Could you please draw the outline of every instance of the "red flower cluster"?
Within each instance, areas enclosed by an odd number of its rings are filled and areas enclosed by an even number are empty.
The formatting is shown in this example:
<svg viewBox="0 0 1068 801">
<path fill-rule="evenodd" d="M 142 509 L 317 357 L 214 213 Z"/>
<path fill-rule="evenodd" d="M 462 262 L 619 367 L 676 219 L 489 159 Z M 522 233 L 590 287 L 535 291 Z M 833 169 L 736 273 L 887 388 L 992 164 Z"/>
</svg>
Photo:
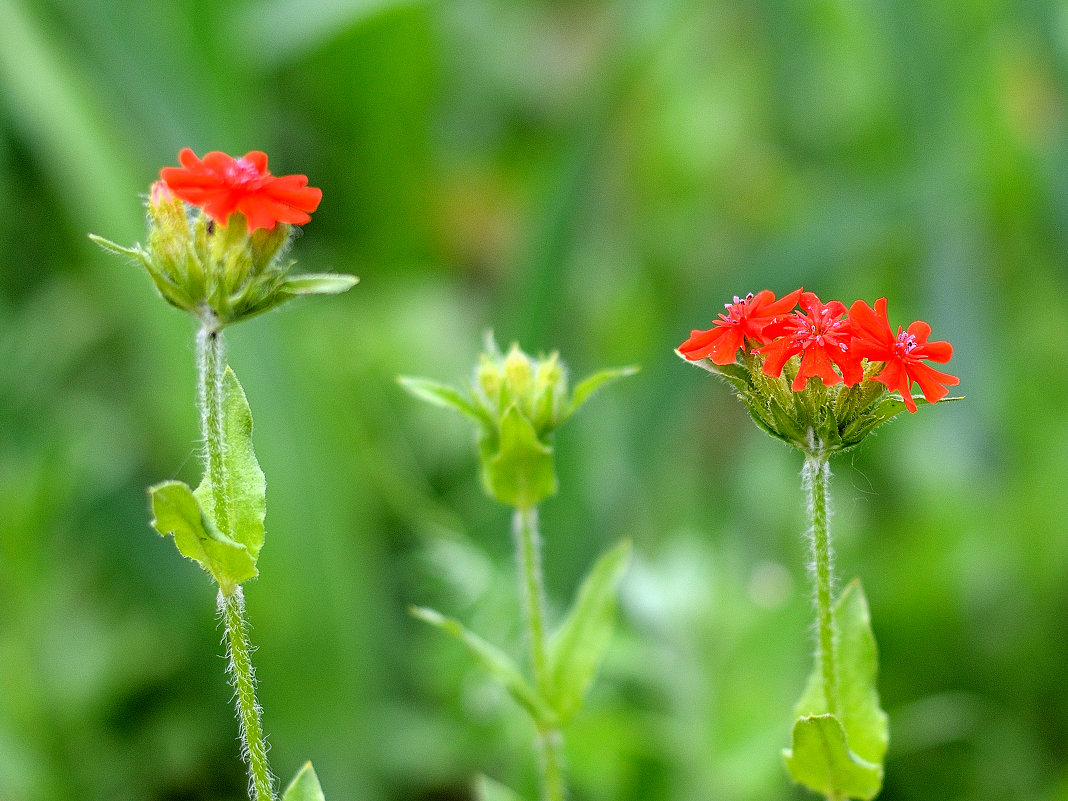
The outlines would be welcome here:
<svg viewBox="0 0 1068 801">
<path fill-rule="evenodd" d="M 245 215 L 249 233 L 259 228 L 273 229 L 278 222 L 299 225 L 307 223 L 321 201 L 321 189 L 307 186 L 308 179 L 305 175 L 272 176 L 267 169 L 267 154 L 255 150 L 238 159 L 217 151 L 208 152 L 201 160 L 189 147 L 179 152 L 180 167 L 164 167 L 160 173 L 161 179 L 176 197 L 200 208 L 217 223 L 224 224 L 235 211 Z"/>
<path fill-rule="evenodd" d="M 929 342 L 930 326 L 919 320 L 895 333 L 887 318 L 885 297 L 876 301 L 874 309 L 860 299 L 848 309 L 839 301 L 821 302 L 815 294 L 798 290 L 777 301 L 768 289 L 726 305 L 727 314 L 720 314 L 710 330 L 694 330 L 678 350 L 687 360 L 698 361 L 706 357 L 719 366 L 734 363 L 739 348 L 765 356 L 762 372 L 777 378 L 790 358 L 799 354 L 801 363 L 790 388 L 795 392 L 803 390 L 810 378 L 818 378 L 827 386 L 843 383 L 850 387 L 864 380 L 863 360 L 883 365 L 869 378 L 882 383 L 891 391 L 898 391 L 910 412 L 917 411 L 910 389 L 916 382 L 928 403 L 935 403 L 948 395 L 948 387 L 959 384 L 958 378 L 930 367 L 924 360 L 945 363 L 952 357 L 952 345 L 943 341 Z"/>
</svg>

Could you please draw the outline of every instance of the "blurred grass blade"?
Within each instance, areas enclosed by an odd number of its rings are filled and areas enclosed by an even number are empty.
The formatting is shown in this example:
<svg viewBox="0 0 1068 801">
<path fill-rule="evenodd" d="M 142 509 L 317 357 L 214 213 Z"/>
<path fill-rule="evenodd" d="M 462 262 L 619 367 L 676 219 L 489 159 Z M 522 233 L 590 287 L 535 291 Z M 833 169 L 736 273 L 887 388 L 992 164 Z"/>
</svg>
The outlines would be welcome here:
<svg viewBox="0 0 1068 801">
<path fill-rule="evenodd" d="M 624 540 L 599 558 L 582 584 L 575 602 L 568 615 L 552 637 L 549 646 L 549 672 L 552 689 L 550 701 L 565 722 L 580 708 L 584 696 L 594 679 L 610 640 L 614 624 L 617 586 L 629 563 L 631 552 L 630 540 Z"/>
<path fill-rule="evenodd" d="M 484 775 L 480 774 L 474 782 L 474 792 L 476 801 L 523 801 L 522 797 L 506 786 Z"/>
<path fill-rule="evenodd" d="M 434 610 L 422 607 L 412 607 L 410 611 L 413 616 L 451 635 L 461 642 L 489 674 L 499 681 L 518 703 L 526 709 L 539 724 L 550 724 L 555 722 L 556 716 L 549 704 L 536 692 L 523 676 L 511 658 L 497 648 L 467 629 L 457 620 L 449 618 Z"/>
</svg>

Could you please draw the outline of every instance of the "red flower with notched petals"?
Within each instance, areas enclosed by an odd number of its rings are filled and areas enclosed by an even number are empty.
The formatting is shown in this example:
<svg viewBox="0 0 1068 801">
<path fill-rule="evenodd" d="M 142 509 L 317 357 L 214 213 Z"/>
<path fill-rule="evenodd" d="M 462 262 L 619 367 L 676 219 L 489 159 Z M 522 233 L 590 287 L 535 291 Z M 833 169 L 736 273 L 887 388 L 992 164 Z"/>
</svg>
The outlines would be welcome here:
<svg viewBox="0 0 1068 801">
<path fill-rule="evenodd" d="M 209 152 L 200 160 L 189 147 L 179 152 L 180 167 L 168 167 L 161 170 L 161 179 L 175 196 L 200 208 L 217 223 L 224 224 L 236 210 L 245 216 L 249 233 L 259 228 L 273 229 L 278 222 L 301 225 L 310 221 L 310 213 L 317 209 L 322 195 L 321 189 L 307 186 L 308 179 L 305 175 L 272 176 L 267 169 L 267 154 L 255 150 L 238 159 L 217 151 Z"/>
<path fill-rule="evenodd" d="M 924 363 L 924 359 L 942 363 L 948 362 L 952 356 L 952 345 L 945 341 L 929 342 L 930 326 L 924 321 L 915 321 L 904 330 L 899 325 L 896 336 L 889 323 L 886 308 L 886 297 L 876 300 L 874 309 L 862 300 L 855 301 L 848 311 L 853 332 L 852 351 L 859 358 L 866 358 L 871 362 L 884 362 L 884 366 L 873 379 L 882 383 L 891 391 L 899 392 L 909 412 L 915 412 L 917 408 L 911 392 L 913 383 L 918 383 L 925 399 L 930 403 L 936 403 L 949 393 L 948 387 L 959 384 L 958 378 L 935 369 Z"/>
<path fill-rule="evenodd" d="M 770 342 L 756 352 L 767 355 L 762 372 L 773 377 L 780 376 L 786 361 L 795 355 L 801 354 L 801 365 L 791 387 L 796 392 L 803 390 L 809 378 L 818 376 L 827 387 L 844 381 L 849 386 L 859 383 L 863 377 L 860 359 L 850 351 L 852 333 L 844 305 L 838 300 L 823 304 L 813 292 L 801 293 L 799 304 L 803 310 L 780 318 L 766 326 L 761 334 Z M 841 376 L 833 369 L 836 364 L 841 371 Z"/>
<path fill-rule="evenodd" d="M 735 296 L 733 303 L 725 304 L 726 314 L 719 314 L 719 319 L 714 321 L 712 329 L 691 331 L 691 336 L 677 349 L 687 360 L 698 361 L 706 357 L 719 366 L 734 363 L 738 349 L 748 340 L 763 344 L 767 341 L 762 335 L 764 328 L 777 317 L 790 311 L 795 307 L 803 290 L 799 289 L 776 301 L 774 294 L 768 290 L 762 290 L 755 295 L 751 293 L 742 299 Z"/>
</svg>

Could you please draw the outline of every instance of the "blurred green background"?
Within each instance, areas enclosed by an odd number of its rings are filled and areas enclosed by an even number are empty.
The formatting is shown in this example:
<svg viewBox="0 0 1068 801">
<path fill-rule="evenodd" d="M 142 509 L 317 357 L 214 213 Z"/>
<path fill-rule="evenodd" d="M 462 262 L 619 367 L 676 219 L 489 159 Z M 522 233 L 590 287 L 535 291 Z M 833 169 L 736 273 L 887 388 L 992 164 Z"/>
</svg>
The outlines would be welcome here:
<svg viewBox="0 0 1068 801">
<path fill-rule="evenodd" d="M 459 382 L 472 370 L 485 328 L 532 351 L 559 348 L 577 377 L 605 365 L 640 363 L 644 371 L 602 393 L 557 435 L 562 492 L 542 508 L 550 599 L 558 615 L 594 556 L 622 537 L 634 538 L 637 558 L 624 582 L 619 633 L 585 711 L 566 731 L 576 801 L 766 801 L 812 797 L 791 786 L 779 761 L 812 652 L 797 455 L 759 433 L 723 384 L 680 362 L 671 350 L 737 293 L 804 286 L 826 299 L 887 298 L 895 324 L 923 318 L 952 343 L 966 401 L 905 417 L 833 467 L 838 575 L 865 581 L 882 658 L 880 689 L 892 723 L 884 800 L 1068 799 L 1068 546 L 1062 512 L 1068 479 L 1068 7 L 1053 0 L 829 0 L 824 2 L 636 0 L 610 2 L 319 0 L 153 3 L 124 0 L 0 0 L 0 800 L 7 801 L 242 799 L 245 788 L 209 579 L 148 528 L 145 486 L 168 477 L 199 480 L 191 321 L 157 298 L 145 273 L 94 248 L 88 231 L 128 244 L 145 236 L 140 195 L 181 149 L 269 152 L 274 173 L 306 173 L 325 199 L 292 252 L 304 269 L 357 272 L 363 283 L 344 297 L 305 300 L 231 330 L 229 356 L 255 411 L 257 452 L 268 478 L 268 535 L 259 578 L 246 588 L 274 768 L 284 778 L 312 758 L 330 799 L 441 801 L 470 798 L 469 778 L 481 770 L 535 798 L 531 730 L 522 713 L 448 639 L 408 618 L 409 603 L 433 604 L 520 654 L 507 513 L 480 494 L 471 432 L 462 420 L 409 399 L 394 382 L 400 372 Z"/>
</svg>

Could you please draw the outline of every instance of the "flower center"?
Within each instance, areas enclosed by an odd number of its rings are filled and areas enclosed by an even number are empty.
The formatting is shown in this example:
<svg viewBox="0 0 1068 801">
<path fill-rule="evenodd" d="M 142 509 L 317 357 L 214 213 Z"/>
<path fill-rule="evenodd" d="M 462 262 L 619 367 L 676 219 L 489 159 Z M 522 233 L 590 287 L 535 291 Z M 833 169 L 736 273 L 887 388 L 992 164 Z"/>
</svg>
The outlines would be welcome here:
<svg viewBox="0 0 1068 801">
<path fill-rule="evenodd" d="M 749 310 L 749 304 L 754 297 L 754 293 L 749 293 L 743 298 L 734 295 L 733 302 L 724 304 L 725 308 L 728 313 L 725 319 L 727 322 L 736 323 L 740 322 L 747 318 Z"/>
<path fill-rule="evenodd" d="M 844 352 L 848 350 L 848 329 L 846 320 L 835 320 L 833 316 L 825 312 L 814 318 L 798 314 L 798 319 L 802 323 L 794 337 L 795 343 L 803 348 L 814 346 L 822 348 L 835 347 Z"/>
<path fill-rule="evenodd" d="M 914 335 L 907 332 L 899 332 L 894 345 L 894 353 L 899 358 L 908 356 L 911 352 L 918 344 Z"/>
<path fill-rule="evenodd" d="M 238 186 L 244 186 L 261 178 L 261 174 L 254 164 L 243 158 L 234 160 L 233 164 L 226 167 L 225 174 L 226 179 L 231 185 Z"/>
</svg>

